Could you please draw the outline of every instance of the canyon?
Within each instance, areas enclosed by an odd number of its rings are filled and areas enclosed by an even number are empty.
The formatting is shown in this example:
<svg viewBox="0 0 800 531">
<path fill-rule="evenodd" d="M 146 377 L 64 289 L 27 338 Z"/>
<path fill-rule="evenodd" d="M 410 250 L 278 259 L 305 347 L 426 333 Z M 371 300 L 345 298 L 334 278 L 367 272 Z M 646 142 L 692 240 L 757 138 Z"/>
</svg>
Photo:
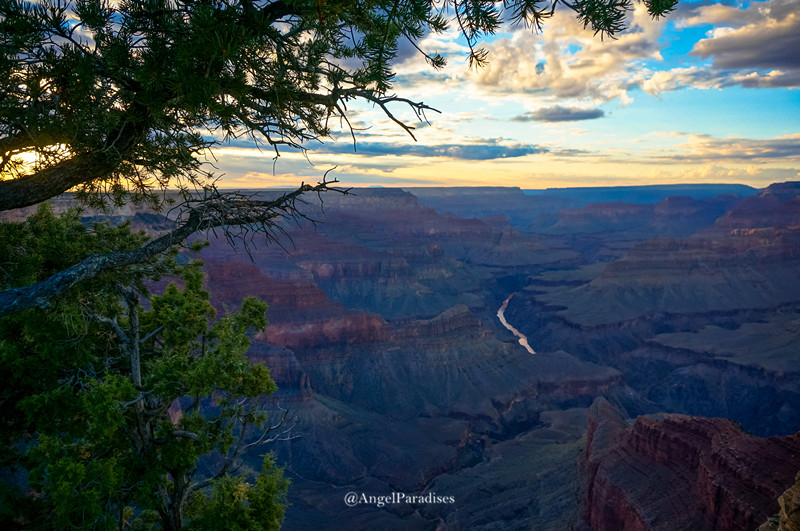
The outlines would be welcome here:
<svg viewBox="0 0 800 531">
<path fill-rule="evenodd" d="M 295 437 L 270 447 L 292 481 L 285 529 L 595 529 L 775 529 L 799 515 L 796 481 L 800 460 L 800 183 L 778 183 L 759 191 L 735 185 L 522 191 L 514 188 L 412 189 L 372 188 L 308 199 L 304 214 L 316 221 L 282 225 L 281 246 L 253 244 L 247 253 L 210 234 L 198 235 L 211 243 L 201 253 L 214 306 L 234 309 L 246 295 L 268 301 L 270 326 L 254 338 L 249 357 L 268 366 L 280 390 L 270 399 L 273 410 L 290 409 Z M 344 503 L 347 494 L 453 497 L 453 503 Z M 132 210 L 111 216 L 157 232 L 170 224 L 163 216 Z M 243 471 L 260 464 L 260 456 L 246 456 Z"/>
<path fill-rule="evenodd" d="M 744 197 L 722 189 L 718 195 L 665 197 L 652 204 L 555 199 L 514 189 L 359 189 L 351 196 L 323 197 L 324 205 L 311 203 L 309 214 L 319 225 L 286 227 L 288 253 L 278 248 L 256 249 L 252 263 L 235 259 L 226 243 L 215 240 L 204 253 L 209 286 L 218 305 L 233 305 L 245 295 L 258 295 L 269 301 L 271 325 L 254 341 L 253 358 L 268 363 L 281 389 L 274 403 L 294 412 L 298 438 L 275 447 L 293 478 L 293 494 L 285 528 L 338 529 L 345 524 L 390 529 L 751 529 L 781 511 L 777 500 L 791 485 L 800 466 L 797 432 L 800 427 L 800 244 L 799 184 L 786 182 Z M 344 505 L 348 491 L 377 496 L 393 494 L 453 496 L 455 504 Z"/>
</svg>

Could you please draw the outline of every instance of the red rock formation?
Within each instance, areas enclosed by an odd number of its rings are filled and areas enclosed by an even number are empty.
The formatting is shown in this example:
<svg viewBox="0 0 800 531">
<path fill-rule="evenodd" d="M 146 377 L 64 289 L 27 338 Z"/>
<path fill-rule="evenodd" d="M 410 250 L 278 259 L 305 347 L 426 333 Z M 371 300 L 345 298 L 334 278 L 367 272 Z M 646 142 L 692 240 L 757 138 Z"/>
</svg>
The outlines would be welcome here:
<svg viewBox="0 0 800 531">
<path fill-rule="evenodd" d="M 342 343 L 369 343 L 384 340 L 387 334 L 386 322 L 378 316 L 367 314 L 352 314 L 299 323 L 273 324 L 268 326 L 264 333 L 259 334 L 257 338 L 273 344 L 293 349 L 336 345 Z"/>
<path fill-rule="evenodd" d="M 270 324 L 264 334 L 260 334 L 258 338 L 280 346 L 292 348 L 344 342 L 372 342 L 385 337 L 385 323 L 380 317 L 370 314 L 356 312 L 330 300 L 325 293 L 309 282 L 279 281 L 263 274 L 258 267 L 240 262 L 220 262 L 206 259 L 205 267 L 208 285 L 212 287 L 212 303 L 219 308 L 226 304 L 237 305 L 245 296 L 255 296 L 267 301 L 272 309 L 268 313 Z"/>
<path fill-rule="evenodd" d="M 454 335 L 473 340 L 486 338 L 491 336 L 490 330 L 484 327 L 478 318 L 470 312 L 468 307 L 464 305 L 458 305 L 431 319 L 415 321 L 400 332 L 398 339 L 402 341 L 424 341 L 429 344 L 434 343 L 447 344 L 447 340 L 451 342 Z"/>
<path fill-rule="evenodd" d="M 745 433 L 728 420 L 669 415 L 659 419 L 640 417 L 628 428 L 619 412 L 603 399 L 598 399 L 592 407 L 587 438 L 587 459 L 588 481 L 584 518 L 594 531 L 695 529 L 700 530 L 752 530 L 778 509 L 777 499 L 793 481 L 795 473 L 800 466 L 800 434 L 784 437 L 759 438 Z"/>
</svg>

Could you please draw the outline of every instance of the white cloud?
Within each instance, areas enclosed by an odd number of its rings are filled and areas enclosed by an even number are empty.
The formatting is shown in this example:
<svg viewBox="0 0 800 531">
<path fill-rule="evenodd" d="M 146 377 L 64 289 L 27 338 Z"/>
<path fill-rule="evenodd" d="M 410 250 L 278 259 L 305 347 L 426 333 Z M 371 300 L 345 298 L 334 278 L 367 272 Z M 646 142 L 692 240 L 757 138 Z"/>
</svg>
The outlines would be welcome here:
<svg viewBox="0 0 800 531">
<path fill-rule="evenodd" d="M 658 94 L 689 86 L 700 89 L 718 89 L 733 83 L 726 82 L 726 77 L 720 73 L 698 66 L 693 66 L 653 72 L 646 74 L 640 82 L 641 89 L 650 94 Z"/>
<path fill-rule="evenodd" d="M 765 139 L 729 138 L 716 138 L 708 135 L 696 134 L 687 135 L 687 142 L 677 145 L 674 149 L 656 156 L 660 161 L 677 163 L 723 161 L 741 163 L 764 163 L 778 161 L 796 163 L 800 162 L 800 133 Z"/>
<path fill-rule="evenodd" d="M 718 5 L 703 5 L 693 10 L 691 15 L 684 18 L 679 24 L 684 27 L 711 24 L 717 25 L 707 36 L 696 43 L 690 54 L 705 59 L 712 59 L 712 68 L 721 86 L 739 85 L 749 88 L 782 87 L 800 87 L 800 0 L 773 0 L 765 2 L 754 2 L 746 7 L 738 7 Z M 675 80 L 672 89 L 682 85 L 693 85 L 704 77 L 695 75 L 685 76 L 678 82 L 678 72 L 669 72 Z"/>
<path fill-rule="evenodd" d="M 601 102 L 619 98 L 624 102 L 631 100 L 627 93 L 631 86 L 629 80 L 642 60 L 660 59 L 658 39 L 662 30 L 662 22 L 651 20 L 643 4 L 638 4 L 633 12 L 630 29 L 613 40 L 602 40 L 579 24 L 572 13 L 563 10 L 548 21 L 542 36 L 527 30 L 517 30 L 512 37 L 494 41 L 486 46 L 490 53 L 488 66 L 474 75 L 475 82 L 486 90 L 520 94 L 531 94 L 559 99 L 589 100 Z"/>
<path fill-rule="evenodd" d="M 682 67 L 648 73 L 641 78 L 640 85 L 645 92 L 657 94 L 686 87 L 701 89 L 720 89 L 733 86 L 757 88 L 800 87 L 800 19 L 800 0 L 773 0 L 766 2 L 754 2 L 746 7 L 716 4 L 706 4 L 691 10 L 690 15 L 681 12 L 677 27 L 702 26 L 708 24 L 718 25 L 695 44 L 689 55 L 711 61 L 711 65 Z"/>
<path fill-rule="evenodd" d="M 753 2 L 748 8 L 744 9 L 730 4 L 714 3 L 708 3 L 695 7 L 694 5 L 681 2 L 676 13 L 678 19 L 676 25 L 679 28 L 712 24 L 716 26 L 737 27 L 757 21 L 763 16 L 759 12 L 763 10 L 763 2 Z"/>
<path fill-rule="evenodd" d="M 737 28 L 729 28 L 725 31 L 715 32 L 711 37 L 698 41 L 691 53 L 702 58 L 712 57 L 714 67 L 728 69 L 751 68 L 764 69 L 787 68 L 800 68 L 800 16 L 795 12 L 782 19 L 776 19 L 766 15 L 762 20 Z"/>
</svg>

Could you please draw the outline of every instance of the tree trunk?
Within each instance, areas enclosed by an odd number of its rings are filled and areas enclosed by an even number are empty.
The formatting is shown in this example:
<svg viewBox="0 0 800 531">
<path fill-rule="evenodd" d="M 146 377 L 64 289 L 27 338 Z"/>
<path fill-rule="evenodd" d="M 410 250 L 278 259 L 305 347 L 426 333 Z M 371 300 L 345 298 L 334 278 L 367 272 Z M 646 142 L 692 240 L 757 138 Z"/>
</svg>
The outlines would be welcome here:
<svg viewBox="0 0 800 531">
<path fill-rule="evenodd" d="M 176 531 L 183 528 L 183 519 L 182 512 L 184 500 L 186 493 L 186 483 L 182 474 L 177 471 L 173 471 L 169 474 L 172 476 L 172 491 L 168 490 L 167 485 L 171 482 L 167 481 L 160 488 L 162 500 L 162 505 L 158 512 L 162 520 L 161 524 L 164 531 Z"/>
</svg>

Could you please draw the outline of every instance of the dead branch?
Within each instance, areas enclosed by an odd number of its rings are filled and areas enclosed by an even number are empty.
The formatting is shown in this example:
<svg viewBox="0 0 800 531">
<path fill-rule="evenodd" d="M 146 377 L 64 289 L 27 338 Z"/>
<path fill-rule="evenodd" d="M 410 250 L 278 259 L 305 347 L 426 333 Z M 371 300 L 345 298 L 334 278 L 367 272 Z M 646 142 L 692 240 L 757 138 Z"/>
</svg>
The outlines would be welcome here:
<svg viewBox="0 0 800 531">
<path fill-rule="evenodd" d="M 91 255 L 80 262 L 36 284 L 0 291 L 0 316 L 35 307 L 47 307 L 52 299 L 78 283 L 96 276 L 102 272 L 144 262 L 174 246 L 182 243 L 194 233 L 224 227 L 226 239 L 231 243 L 245 242 L 255 234 L 264 235 L 268 242 L 276 242 L 283 230 L 278 223 L 282 220 L 310 219 L 299 210 L 303 204 L 302 195 L 309 192 L 320 193 L 330 191 L 346 194 L 351 190 L 332 186 L 337 180 L 328 181 L 324 179 L 315 185 L 304 184 L 295 190 L 272 200 L 258 200 L 254 194 L 249 195 L 238 192 L 222 193 L 213 187 L 206 189 L 204 196 L 198 199 L 189 199 L 181 205 L 176 229 L 136 249 L 100 255 Z M 236 226 L 240 231 L 229 230 Z"/>
</svg>

